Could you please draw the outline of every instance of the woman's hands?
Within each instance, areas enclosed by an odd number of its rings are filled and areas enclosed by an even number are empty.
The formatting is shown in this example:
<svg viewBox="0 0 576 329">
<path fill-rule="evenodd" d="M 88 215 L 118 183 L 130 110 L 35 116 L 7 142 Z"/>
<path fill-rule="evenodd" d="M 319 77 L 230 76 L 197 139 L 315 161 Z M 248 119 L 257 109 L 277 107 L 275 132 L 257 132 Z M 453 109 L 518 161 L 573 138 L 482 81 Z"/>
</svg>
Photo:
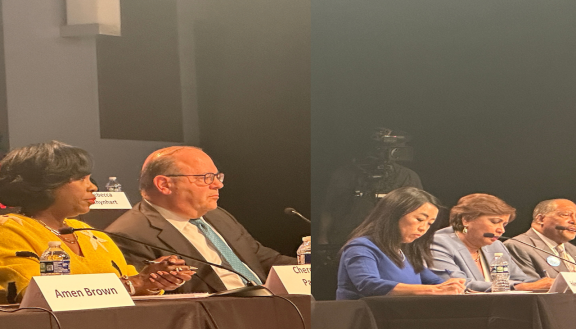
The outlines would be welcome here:
<svg viewBox="0 0 576 329">
<path fill-rule="evenodd" d="M 141 272 L 137 275 L 129 278 L 134 285 L 135 295 L 146 295 L 159 293 L 161 289 L 168 291 L 176 289 L 191 279 L 195 273 L 190 266 L 186 265 L 184 260 L 178 258 L 177 256 L 172 255 L 170 256 L 164 256 L 157 259 L 152 263 L 143 268 Z"/>
<path fill-rule="evenodd" d="M 399 283 L 387 294 L 391 296 L 398 295 L 440 295 L 459 294 L 463 294 L 466 288 L 465 283 L 467 279 L 461 278 L 451 278 L 444 282 L 439 284 L 434 285 L 422 284 L 409 284 Z"/>
<path fill-rule="evenodd" d="M 466 288 L 465 281 L 466 283 L 466 279 L 462 278 L 451 278 L 446 281 L 440 284 L 434 286 L 434 290 L 433 294 L 440 294 L 444 295 L 451 294 L 463 294 Z"/>
</svg>

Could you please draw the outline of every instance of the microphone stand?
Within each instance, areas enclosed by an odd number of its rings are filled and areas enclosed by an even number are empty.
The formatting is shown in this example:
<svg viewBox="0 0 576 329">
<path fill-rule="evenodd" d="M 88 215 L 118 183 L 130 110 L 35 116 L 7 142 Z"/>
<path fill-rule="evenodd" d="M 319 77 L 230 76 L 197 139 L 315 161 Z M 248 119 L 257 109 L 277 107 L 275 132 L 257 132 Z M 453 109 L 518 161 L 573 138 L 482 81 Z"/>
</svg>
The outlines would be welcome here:
<svg viewBox="0 0 576 329">
<path fill-rule="evenodd" d="M 553 253 L 540 248 L 533 245 L 514 238 L 504 237 L 506 236 L 500 236 L 499 239 L 510 240 L 512 240 L 528 246 L 532 248 L 545 253 L 572 264 L 576 265 L 576 262 L 568 260 Z M 494 237 L 495 235 L 491 233 L 486 233 L 485 232 L 484 237 Z"/>
<path fill-rule="evenodd" d="M 305 217 L 293 208 L 285 208 L 284 210 L 285 214 L 291 215 L 295 215 L 297 216 L 308 223 L 309 224 L 311 224 L 311 221 L 307 218 Z"/>
<path fill-rule="evenodd" d="M 123 239 L 143 245 L 152 248 L 190 259 L 212 266 L 218 267 L 236 274 L 246 281 L 247 286 L 234 289 L 217 292 L 210 295 L 211 296 L 249 297 L 262 296 L 273 296 L 273 293 L 268 289 L 262 285 L 258 285 L 254 282 L 250 280 L 242 274 L 234 270 L 218 264 L 213 263 L 203 260 L 171 250 L 165 248 L 159 247 L 142 242 L 119 234 L 108 232 L 104 230 L 93 228 L 77 228 L 67 227 L 59 230 L 59 234 L 70 234 L 76 231 L 96 231 L 104 233 L 111 236 Z"/>
</svg>

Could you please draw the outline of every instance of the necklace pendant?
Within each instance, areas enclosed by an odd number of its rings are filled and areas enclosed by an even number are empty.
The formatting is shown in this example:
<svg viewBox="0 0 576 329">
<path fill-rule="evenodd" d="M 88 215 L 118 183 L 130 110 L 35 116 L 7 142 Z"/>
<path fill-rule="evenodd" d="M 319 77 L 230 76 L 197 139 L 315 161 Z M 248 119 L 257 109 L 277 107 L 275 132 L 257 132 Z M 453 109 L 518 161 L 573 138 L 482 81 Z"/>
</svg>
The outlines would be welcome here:
<svg viewBox="0 0 576 329">
<path fill-rule="evenodd" d="M 77 238 L 76 233 L 73 233 L 74 239 L 70 240 L 63 237 L 60 233 L 60 232 L 50 227 L 41 220 L 39 219 L 38 219 L 33 218 L 44 226 L 44 227 L 57 236 L 63 241 L 72 244 L 76 244 L 77 242 Z"/>
</svg>

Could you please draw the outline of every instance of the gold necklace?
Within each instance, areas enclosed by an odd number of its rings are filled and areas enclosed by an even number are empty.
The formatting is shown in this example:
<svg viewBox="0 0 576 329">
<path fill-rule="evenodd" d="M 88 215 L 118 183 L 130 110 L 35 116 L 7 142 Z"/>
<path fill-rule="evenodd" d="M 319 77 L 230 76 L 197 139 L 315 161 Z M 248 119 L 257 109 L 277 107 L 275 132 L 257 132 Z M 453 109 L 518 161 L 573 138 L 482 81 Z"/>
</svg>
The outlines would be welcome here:
<svg viewBox="0 0 576 329">
<path fill-rule="evenodd" d="M 475 259 L 475 262 L 479 262 L 480 260 L 480 254 L 481 256 L 480 251 L 479 249 L 476 254 L 477 255 Z"/>
<path fill-rule="evenodd" d="M 60 234 L 60 232 L 50 227 L 45 223 L 42 220 L 31 217 L 32 218 L 39 222 L 41 224 L 47 229 L 64 241 L 71 244 L 76 244 L 77 242 L 77 238 L 76 233 L 73 233 L 74 239 L 70 239 L 66 238 Z"/>
</svg>

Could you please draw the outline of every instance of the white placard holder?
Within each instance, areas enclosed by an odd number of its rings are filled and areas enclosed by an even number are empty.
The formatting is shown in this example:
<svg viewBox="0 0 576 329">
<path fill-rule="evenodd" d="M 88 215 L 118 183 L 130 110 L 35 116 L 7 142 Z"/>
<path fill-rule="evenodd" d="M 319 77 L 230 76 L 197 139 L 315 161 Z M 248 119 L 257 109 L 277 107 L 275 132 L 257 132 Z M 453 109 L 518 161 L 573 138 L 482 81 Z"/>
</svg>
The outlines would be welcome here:
<svg viewBox="0 0 576 329">
<path fill-rule="evenodd" d="M 311 295 L 311 265 L 286 265 L 284 266 L 273 266 L 268 276 L 265 286 L 275 294 L 304 294 Z"/>
<path fill-rule="evenodd" d="M 124 192 L 93 192 L 94 196 L 96 197 L 95 204 L 91 205 L 89 209 L 130 209 L 132 208 L 128 199 Z"/>
<path fill-rule="evenodd" d="M 41 307 L 50 309 L 53 311 L 62 311 L 92 309 L 103 308 L 129 306 L 134 306 L 134 303 L 120 279 L 113 273 L 98 274 L 59 275 L 51 276 L 36 276 L 32 278 L 22 300 L 21 307 Z"/>
<path fill-rule="evenodd" d="M 548 293 L 576 293 L 576 272 L 560 272 L 554 281 Z"/>
</svg>

